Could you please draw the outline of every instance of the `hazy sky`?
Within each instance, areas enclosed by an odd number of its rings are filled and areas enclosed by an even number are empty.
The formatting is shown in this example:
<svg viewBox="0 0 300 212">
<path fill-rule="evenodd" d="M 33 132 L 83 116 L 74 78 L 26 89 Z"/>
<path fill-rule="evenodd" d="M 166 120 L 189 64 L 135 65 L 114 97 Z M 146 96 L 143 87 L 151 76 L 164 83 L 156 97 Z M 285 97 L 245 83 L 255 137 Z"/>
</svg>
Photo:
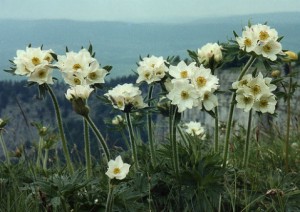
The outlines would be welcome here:
<svg viewBox="0 0 300 212">
<path fill-rule="evenodd" d="M 259 13 L 266 13 L 282 11 L 296 11 L 300 12 L 300 0 L 204 0 L 140 0 L 0 0 L 0 18 L 33 19 L 50 19 L 54 18 L 58 19 L 91 20 L 109 20 L 120 21 L 143 22 L 168 22 L 187 21 L 204 17 L 239 15 Z"/>
</svg>

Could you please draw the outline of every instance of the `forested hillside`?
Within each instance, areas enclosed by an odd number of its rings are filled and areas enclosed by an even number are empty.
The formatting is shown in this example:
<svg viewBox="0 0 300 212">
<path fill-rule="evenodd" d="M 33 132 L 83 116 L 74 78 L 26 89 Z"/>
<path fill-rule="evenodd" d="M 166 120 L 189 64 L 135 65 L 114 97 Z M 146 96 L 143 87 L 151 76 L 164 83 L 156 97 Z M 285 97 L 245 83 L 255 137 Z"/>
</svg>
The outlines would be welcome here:
<svg viewBox="0 0 300 212">
<path fill-rule="evenodd" d="M 25 145 L 29 152 L 32 145 L 37 144 L 38 138 L 37 130 L 31 123 L 40 123 L 45 126 L 56 129 L 56 120 L 53 105 L 50 97 L 46 94 L 45 98 L 40 98 L 38 88 L 37 86 L 27 86 L 27 81 L 0 81 L 0 117 L 4 119 L 9 119 L 4 136 L 10 150 L 12 150 L 21 145 Z M 105 103 L 100 98 L 106 90 L 118 84 L 134 82 L 137 79 L 133 76 L 122 77 L 117 78 L 106 83 L 103 89 L 99 89 L 92 95 L 88 103 L 91 110 L 91 116 L 103 134 L 110 145 L 114 145 L 120 141 L 120 133 L 116 132 L 107 134 L 109 130 L 111 120 L 117 113 L 117 111 L 113 110 L 112 106 Z M 60 106 L 62 116 L 65 128 L 66 135 L 69 141 L 69 148 L 74 150 L 79 149 L 79 155 L 84 145 L 83 141 L 82 118 L 73 111 L 71 103 L 65 98 L 65 93 L 68 87 L 63 83 L 59 82 L 52 86 Z M 98 151 L 97 141 L 93 138 L 91 133 L 93 151 Z M 120 143 L 118 145 L 122 146 L 124 144 Z"/>
</svg>

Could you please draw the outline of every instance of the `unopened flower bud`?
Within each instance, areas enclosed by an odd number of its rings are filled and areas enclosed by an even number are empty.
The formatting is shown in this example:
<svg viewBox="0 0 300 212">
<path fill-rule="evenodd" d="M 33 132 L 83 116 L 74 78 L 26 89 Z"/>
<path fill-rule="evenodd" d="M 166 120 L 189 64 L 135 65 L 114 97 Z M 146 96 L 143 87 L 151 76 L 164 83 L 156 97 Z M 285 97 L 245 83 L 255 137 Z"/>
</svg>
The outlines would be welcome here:
<svg viewBox="0 0 300 212">
<path fill-rule="evenodd" d="M 281 73 L 281 71 L 279 70 L 274 70 L 271 72 L 271 76 L 274 78 L 280 77 Z"/>
<path fill-rule="evenodd" d="M 112 124 L 114 125 L 118 125 L 124 121 L 123 117 L 120 115 L 115 116 L 112 120 Z"/>
<path fill-rule="evenodd" d="M 298 60 L 298 56 L 295 52 L 291 51 L 288 51 L 284 52 L 286 55 L 285 59 L 284 57 L 283 60 L 285 62 L 290 62 Z"/>
</svg>

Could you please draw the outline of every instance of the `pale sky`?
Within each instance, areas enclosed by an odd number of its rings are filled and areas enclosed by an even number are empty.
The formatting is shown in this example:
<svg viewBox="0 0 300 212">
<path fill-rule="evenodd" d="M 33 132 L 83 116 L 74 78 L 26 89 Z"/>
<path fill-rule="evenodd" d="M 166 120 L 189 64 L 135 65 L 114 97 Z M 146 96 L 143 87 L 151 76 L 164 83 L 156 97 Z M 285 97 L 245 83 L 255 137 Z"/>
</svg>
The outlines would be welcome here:
<svg viewBox="0 0 300 212">
<path fill-rule="evenodd" d="M 194 20 L 205 17 L 211 17 L 237 15 L 243 15 L 260 13 L 287 12 L 291 11 L 296 12 L 300 12 L 300 0 L 204 0 L 141 0 L 0 0 L 0 19 L 65 19 L 94 21 L 98 20 L 115 21 L 142 22 L 178 22 Z"/>
</svg>

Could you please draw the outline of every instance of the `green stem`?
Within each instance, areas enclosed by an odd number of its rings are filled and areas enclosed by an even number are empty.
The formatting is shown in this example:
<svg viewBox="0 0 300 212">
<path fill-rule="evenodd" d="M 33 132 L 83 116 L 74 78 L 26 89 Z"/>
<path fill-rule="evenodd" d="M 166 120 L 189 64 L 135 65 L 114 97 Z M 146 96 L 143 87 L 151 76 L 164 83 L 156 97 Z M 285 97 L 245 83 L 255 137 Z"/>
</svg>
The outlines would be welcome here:
<svg viewBox="0 0 300 212">
<path fill-rule="evenodd" d="M 150 150 L 150 154 L 152 166 L 156 167 L 156 157 L 154 145 L 153 134 L 152 120 L 152 116 L 150 112 L 147 113 L 148 133 L 148 138 Z M 148 106 L 151 107 L 151 103 L 150 101 L 152 97 L 153 89 L 153 85 L 151 85 L 149 86 L 148 97 Z"/>
<path fill-rule="evenodd" d="M 132 152 L 132 156 L 135 169 L 136 170 L 140 169 L 139 168 L 138 158 L 137 153 L 137 146 L 134 136 L 133 128 L 131 120 L 130 113 L 128 112 L 124 113 L 126 114 L 126 118 L 127 124 L 129 135 L 131 147 Z"/>
<path fill-rule="evenodd" d="M 45 150 L 45 154 L 43 160 L 43 168 L 46 172 L 47 168 L 47 162 L 49 153 L 49 149 L 46 148 Z"/>
<path fill-rule="evenodd" d="M 291 97 L 292 83 L 292 70 L 290 61 L 288 65 L 289 71 L 289 76 L 290 74 L 289 80 L 289 84 L 287 96 L 287 127 L 286 131 L 285 146 L 285 168 L 286 172 L 288 172 L 289 166 L 289 145 L 290 129 L 291 111 Z"/>
<path fill-rule="evenodd" d="M 218 153 L 219 151 L 219 124 L 218 111 L 218 107 L 215 107 L 214 111 L 215 113 L 215 121 L 214 119 L 215 123 L 214 136 L 214 149 L 215 153 Z"/>
<path fill-rule="evenodd" d="M 36 167 L 40 168 L 40 163 L 42 152 L 42 147 L 43 139 L 41 136 L 39 139 L 37 150 L 37 154 Z"/>
<path fill-rule="evenodd" d="M 243 167 L 246 168 L 248 167 L 248 163 L 250 150 L 251 149 L 250 146 L 250 136 L 251 132 L 252 116 L 252 108 L 249 113 L 248 122 L 246 138 L 244 153 L 243 162 Z"/>
<path fill-rule="evenodd" d="M 101 133 L 98 129 L 94 123 L 91 119 L 89 115 L 87 115 L 83 117 L 85 118 L 85 119 L 89 125 L 92 129 L 97 138 L 101 145 L 104 151 L 107 161 L 111 160 L 110 159 L 110 152 L 105 140 L 104 139 Z"/>
<path fill-rule="evenodd" d="M 64 131 L 63 124 L 59 108 L 58 103 L 53 91 L 50 86 L 47 85 L 48 90 L 52 100 L 54 106 L 59 132 L 61 139 L 63 149 L 65 158 L 66 158 L 67 166 L 70 173 L 71 174 L 75 173 L 74 172 L 74 169 L 72 164 L 70 154 L 67 145 L 67 140 Z"/>
<path fill-rule="evenodd" d="M 109 181 L 109 190 L 107 199 L 105 212 L 110 212 L 112 211 L 113 201 L 113 191 L 114 185 L 112 185 Z"/>
<path fill-rule="evenodd" d="M 170 128 L 170 139 L 172 151 L 172 160 L 173 166 L 175 173 L 176 176 L 179 177 L 179 162 L 178 147 L 176 137 L 176 121 L 177 107 L 174 107 L 170 106 L 171 111 L 170 116 L 170 123 L 171 121 Z"/>
<path fill-rule="evenodd" d="M 6 159 L 7 164 L 10 165 L 10 160 L 8 152 L 7 147 L 3 138 L 2 132 L 0 128 L 0 139 L 2 148 Z"/>
<path fill-rule="evenodd" d="M 86 170 L 87 178 L 90 178 L 92 175 L 92 165 L 91 158 L 90 147 L 89 130 L 88 122 L 84 119 L 83 122 L 84 120 L 84 134 L 85 150 L 85 154 Z"/>
<path fill-rule="evenodd" d="M 234 92 L 231 97 L 229 113 L 226 128 L 225 140 L 223 158 L 223 167 L 226 167 L 227 160 L 228 156 L 228 151 L 230 135 L 231 131 L 233 116 L 234 109 L 235 103 L 236 93 Z M 245 74 L 247 72 L 254 62 L 256 58 L 256 57 L 252 55 L 242 70 L 238 78 L 238 81 L 240 81 Z"/>
</svg>

